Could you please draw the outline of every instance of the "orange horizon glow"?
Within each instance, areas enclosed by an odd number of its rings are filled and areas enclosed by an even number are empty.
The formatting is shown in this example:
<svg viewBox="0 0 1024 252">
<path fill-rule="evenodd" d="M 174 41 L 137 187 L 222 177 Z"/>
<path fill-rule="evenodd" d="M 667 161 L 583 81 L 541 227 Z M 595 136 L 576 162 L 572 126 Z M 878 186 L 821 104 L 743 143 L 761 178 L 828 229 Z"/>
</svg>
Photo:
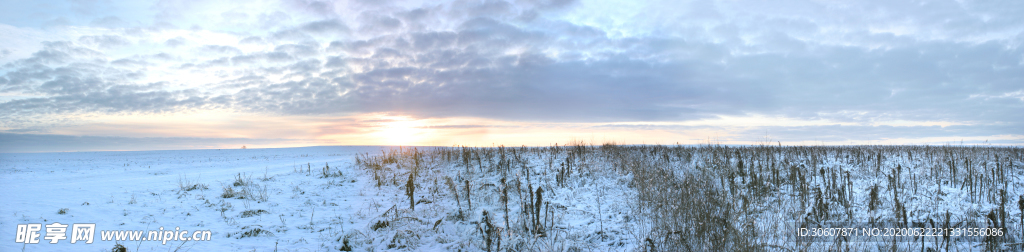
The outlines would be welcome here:
<svg viewBox="0 0 1024 252">
<path fill-rule="evenodd" d="M 718 144 L 749 145 L 764 141 L 765 137 L 772 138 L 771 132 L 755 137 L 735 133 L 751 127 L 776 126 L 826 126 L 840 123 L 820 120 L 811 121 L 761 116 L 727 117 L 681 122 L 661 122 L 563 123 L 508 121 L 478 118 L 420 118 L 389 113 L 372 113 L 332 117 L 290 116 L 271 116 L 223 111 L 203 111 L 192 113 L 133 115 L 94 115 L 84 116 L 81 124 L 52 130 L 54 134 L 71 135 L 150 137 L 276 139 L 281 141 L 249 144 L 247 148 L 270 148 L 335 145 L 364 146 L 473 146 L 477 147 L 506 146 L 549 146 L 574 142 L 593 144 L 615 143 L 620 144 Z M 939 144 L 963 141 L 978 142 L 997 139 L 987 137 L 966 137 L 953 139 L 940 137 L 909 138 L 857 141 L 827 141 L 771 139 L 773 143 L 788 145 L 865 145 L 888 144 Z M 946 122 L 913 122 L 899 121 L 899 125 L 947 127 L 954 124 Z M 203 149 L 222 149 L 241 148 L 232 144 L 200 144 L 191 147 Z M 1006 139 L 1021 139 L 1020 135 L 1001 135 Z M 872 122 L 871 126 L 877 126 L 878 122 Z"/>
</svg>

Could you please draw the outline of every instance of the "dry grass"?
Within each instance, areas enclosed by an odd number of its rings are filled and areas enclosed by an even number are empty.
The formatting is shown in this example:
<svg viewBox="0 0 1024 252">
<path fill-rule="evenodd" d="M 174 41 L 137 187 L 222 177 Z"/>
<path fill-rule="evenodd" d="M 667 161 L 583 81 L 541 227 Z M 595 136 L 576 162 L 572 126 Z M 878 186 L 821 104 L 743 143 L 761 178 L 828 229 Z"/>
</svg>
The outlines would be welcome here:
<svg viewBox="0 0 1024 252">
<path fill-rule="evenodd" d="M 599 248 L 580 240 L 603 241 L 628 232 L 632 245 L 612 245 L 644 251 L 688 250 L 698 251 L 853 250 L 924 250 L 969 249 L 981 242 L 963 239 L 902 241 L 890 239 L 867 244 L 836 241 L 810 243 L 793 240 L 794 227 L 840 222 L 889 224 L 902 227 L 963 226 L 974 223 L 1007 229 L 1010 236 L 982 241 L 985 247 L 1006 250 L 1024 238 L 1024 197 L 1019 183 L 1024 150 L 1014 147 L 932 146 L 807 146 L 784 147 L 766 144 L 740 147 L 716 145 L 678 146 L 605 144 L 598 146 L 575 142 L 563 146 L 474 148 L 462 147 L 418 149 L 402 148 L 356 156 L 356 164 L 372 176 L 377 187 L 406 189 L 409 209 L 392 213 L 421 221 L 408 222 L 394 216 L 370 231 L 389 235 L 395 246 L 416 246 L 418 239 L 433 233 L 439 240 L 464 240 L 449 248 L 500 251 L 545 250 L 591 250 Z M 602 206 L 587 214 L 597 217 L 598 232 L 573 229 L 563 221 L 566 215 L 580 215 L 560 204 L 555 192 L 593 191 Z M 604 202 L 624 203 L 629 209 L 614 210 L 622 220 L 608 231 Z M 471 227 L 472 238 L 447 236 L 442 230 L 462 225 Z M 448 200 L 415 201 L 420 194 Z M 604 195 L 609 189 L 624 193 L 617 197 Z M 1018 198 L 1018 207 L 1006 207 Z M 332 174 L 325 169 L 323 178 Z M 607 181 L 625 181 L 619 185 Z"/>
</svg>

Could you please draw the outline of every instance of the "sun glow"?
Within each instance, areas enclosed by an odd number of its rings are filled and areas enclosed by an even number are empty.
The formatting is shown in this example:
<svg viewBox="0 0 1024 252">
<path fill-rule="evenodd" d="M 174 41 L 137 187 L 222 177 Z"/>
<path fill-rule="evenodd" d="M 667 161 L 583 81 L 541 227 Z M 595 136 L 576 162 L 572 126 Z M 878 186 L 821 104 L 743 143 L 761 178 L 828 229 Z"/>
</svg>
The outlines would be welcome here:
<svg viewBox="0 0 1024 252">
<path fill-rule="evenodd" d="M 377 127 L 379 131 L 375 134 L 387 145 L 415 145 L 421 142 L 428 134 L 428 130 L 424 128 L 425 124 L 420 120 L 416 120 L 406 116 L 384 116 L 378 119 L 379 123 Z"/>
</svg>

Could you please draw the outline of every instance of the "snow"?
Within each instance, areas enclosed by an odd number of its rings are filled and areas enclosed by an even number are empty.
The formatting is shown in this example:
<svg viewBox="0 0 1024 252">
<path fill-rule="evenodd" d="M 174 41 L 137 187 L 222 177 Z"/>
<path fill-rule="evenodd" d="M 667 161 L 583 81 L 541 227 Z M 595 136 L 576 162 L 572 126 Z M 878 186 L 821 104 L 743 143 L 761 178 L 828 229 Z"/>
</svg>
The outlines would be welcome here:
<svg viewBox="0 0 1024 252">
<path fill-rule="evenodd" d="M 942 245 L 925 242 L 834 244 L 830 242 L 801 244 L 792 241 L 793 224 L 832 221 L 896 220 L 894 194 L 908 211 L 908 222 L 941 221 L 947 210 L 956 221 L 985 223 L 985 215 L 999 209 L 999 189 L 1006 189 L 1009 236 L 1004 249 L 1019 242 L 1021 212 L 1015 204 L 1020 194 L 1022 149 L 901 146 L 868 146 L 856 147 L 590 146 L 579 144 L 557 148 L 312 147 L 308 148 L 0 154 L 0 201 L 0 238 L 0 251 L 110 251 L 116 242 L 99 240 L 101 230 L 211 230 L 211 241 L 120 241 L 130 251 L 337 251 L 347 247 L 355 251 L 483 251 L 492 240 L 491 248 L 533 251 L 629 251 L 685 245 L 703 249 L 817 250 L 841 247 L 856 250 L 918 250 Z M 96 223 L 94 244 L 47 243 L 25 244 L 12 242 L 19 224 Z M 708 222 L 729 224 L 712 233 L 682 232 Z M 984 250 L 981 242 L 958 242 L 954 250 Z M 869 210 L 870 187 L 879 186 L 878 209 Z M 406 187 L 413 174 L 415 209 L 411 209 Z M 543 188 L 541 209 L 533 208 L 537 188 Z M 729 240 L 724 244 L 699 240 L 711 237 Z M 950 164 L 963 164 L 954 178 Z M 816 190 L 829 197 L 816 201 Z M 226 188 L 237 194 L 224 195 Z"/>
<path fill-rule="evenodd" d="M 279 249 L 315 248 L 334 240 L 322 238 L 333 229 L 365 226 L 365 220 L 357 217 L 368 215 L 375 200 L 379 202 L 383 197 L 367 191 L 368 179 L 350 172 L 349 177 L 326 179 L 295 172 L 300 165 L 304 172 L 308 164 L 314 173 L 327 164 L 334 168 L 349 169 L 355 153 L 378 152 L 385 147 L 304 147 L 306 148 L 108 152 L 38 153 L 29 154 L 11 153 L 0 154 L 0 184 L 4 185 L 0 198 L 4 205 L 0 210 L 0 235 L 9 241 L 0 243 L 0 251 L 19 251 L 24 247 L 26 251 L 111 251 L 114 241 L 100 241 L 100 230 L 148 230 L 180 228 L 184 230 L 212 230 L 212 241 L 198 241 L 185 243 L 180 250 L 205 251 L 273 251 L 276 245 Z M 39 223 L 48 224 L 53 222 L 67 223 L 96 223 L 97 229 L 93 244 L 71 243 L 68 239 L 50 245 L 48 240 L 40 240 L 40 244 L 19 244 L 13 242 L 17 224 Z M 237 174 L 251 175 L 254 182 L 268 186 L 269 198 L 267 202 L 248 202 L 248 209 L 262 209 L 270 213 L 245 218 L 238 215 L 246 209 L 246 199 L 221 199 L 222 186 L 231 184 Z M 172 251 L 182 243 L 170 241 L 165 245 L 160 242 L 123 242 L 130 251 Z M 273 233 L 273 237 L 230 238 L 248 227 L 258 226 Z M 178 185 L 179 177 L 207 185 L 209 189 L 180 192 Z M 225 203 L 232 205 L 223 218 L 218 210 Z M 68 209 L 66 214 L 57 214 L 62 207 Z M 260 181 L 264 174 L 271 179 Z"/>
</svg>

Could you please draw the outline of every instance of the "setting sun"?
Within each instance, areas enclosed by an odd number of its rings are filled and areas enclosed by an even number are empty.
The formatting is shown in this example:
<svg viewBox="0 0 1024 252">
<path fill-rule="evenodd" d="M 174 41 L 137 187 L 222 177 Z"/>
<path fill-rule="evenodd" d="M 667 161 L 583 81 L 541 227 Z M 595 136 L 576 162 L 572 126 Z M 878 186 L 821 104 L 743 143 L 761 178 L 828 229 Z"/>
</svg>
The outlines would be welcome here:
<svg viewBox="0 0 1024 252">
<path fill-rule="evenodd" d="M 380 136 L 379 137 L 385 145 L 416 145 L 421 142 L 426 135 L 428 130 L 424 128 L 424 123 L 419 120 L 415 120 L 405 116 L 383 116 L 378 119 L 379 123 L 375 128 L 378 131 L 373 134 Z"/>
</svg>

